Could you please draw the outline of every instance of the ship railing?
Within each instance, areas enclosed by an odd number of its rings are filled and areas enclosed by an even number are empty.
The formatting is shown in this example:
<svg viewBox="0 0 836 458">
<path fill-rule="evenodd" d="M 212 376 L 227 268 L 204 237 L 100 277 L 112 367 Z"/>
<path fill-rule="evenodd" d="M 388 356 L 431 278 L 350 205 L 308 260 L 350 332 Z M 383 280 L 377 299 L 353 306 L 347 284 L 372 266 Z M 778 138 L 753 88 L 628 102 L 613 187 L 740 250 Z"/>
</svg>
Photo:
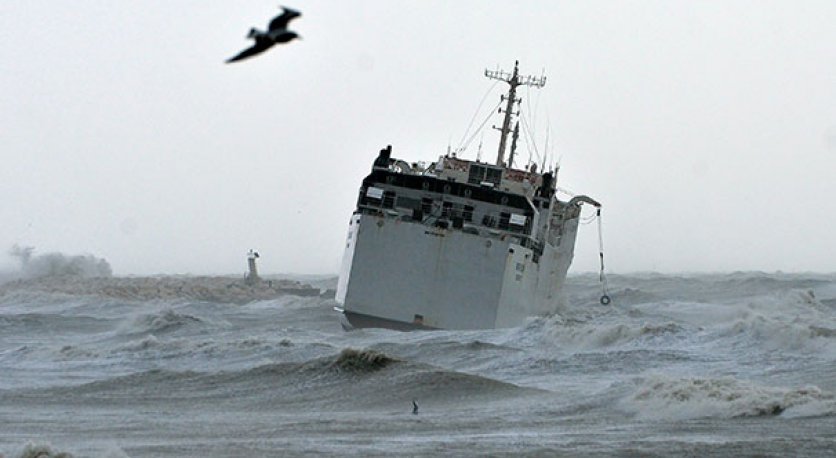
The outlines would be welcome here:
<svg viewBox="0 0 836 458">
<path fill-rule="evenodd" d="M 443 211 L 439 214 L 431 212 L 426 213 L 418 209 L 409 209 L 388 205 L 386 200 L 372 200 L 362 199 L 357 208 L 357 212 L 370 215 L 385 216 L 418 223 L 430 226 L 459 229 L 472 234 L 476 231 L 480 235 L 496 238 L 511 237 L 521 240 L 528 240 L 532 242 L 520 242 L 527 244 L 536 242 L 535 238 L 529 234 L 530 225 L 520 226 L 507 223 L 503 224 L 499 223 L 493 218 L 488 218 L 491 222 L 475 223 L 464 215 L 468 212 L 460 211 Z"/>
</svg>

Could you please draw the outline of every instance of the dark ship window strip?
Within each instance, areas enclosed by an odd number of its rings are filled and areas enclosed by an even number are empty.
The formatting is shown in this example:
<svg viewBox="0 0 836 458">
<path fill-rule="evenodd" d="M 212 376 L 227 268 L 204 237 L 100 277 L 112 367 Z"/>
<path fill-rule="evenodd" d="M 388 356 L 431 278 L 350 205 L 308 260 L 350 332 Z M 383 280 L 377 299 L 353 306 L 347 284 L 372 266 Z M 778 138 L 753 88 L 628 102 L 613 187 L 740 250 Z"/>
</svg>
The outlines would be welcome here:
<svg viewBox="0 0 836 458">
<path fill-rule="evenodd" d="M 524 196 L 489 188 L 439 179 L 435 177 L 416 175 L 409 175 L 391 172 L 384 170 L 375 170 L 362 181 L 364 189 L 377 183 L 384 183 L 400 187 L 450 195 L 500 205 L 523 210 L 526 216 L 533 216 L 533 211 L 529 202 Z"/>
</svg>

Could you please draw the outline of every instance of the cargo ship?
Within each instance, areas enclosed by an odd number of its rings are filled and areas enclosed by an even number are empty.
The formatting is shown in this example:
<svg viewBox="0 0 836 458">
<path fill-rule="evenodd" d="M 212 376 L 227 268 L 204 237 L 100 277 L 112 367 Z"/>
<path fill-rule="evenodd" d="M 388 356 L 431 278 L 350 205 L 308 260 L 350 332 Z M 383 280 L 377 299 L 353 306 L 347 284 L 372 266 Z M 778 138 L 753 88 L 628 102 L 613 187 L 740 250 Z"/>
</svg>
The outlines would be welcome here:
<svg viewBox="0 0 836 458">
<path fill-rule="evenodd" d="M 370 174 L 364 178 L 350 222 L 335 298 L 344 328 L 380 327 L 402 330 L 425 329 L 488 329 L 520 326 L 527 317 L 555 312 L 572 258 L 583 204 L 600 208 L 600 203 L 582 194 L 561 201 L 556 195 L 557 170 L 539 170 L 535 162 L 520 168 L 514 166 L 519 125 L 510 127 L 519 110 L 518 86 L 543 87 L 546 77 L 519 76 L 518 61 L 512 72 L 486 71 L 486 76 L 508 84 L 508 93 L 501 98 L 504 113 L 496 162 L 463 159 L 448 151 L 432 163 L 411 162 L 394 157 L 391 145 L 381 150 L 374 160 Z M 510 150 L 506 144 L 510 135 L 512 142 Z"/>
</svg>

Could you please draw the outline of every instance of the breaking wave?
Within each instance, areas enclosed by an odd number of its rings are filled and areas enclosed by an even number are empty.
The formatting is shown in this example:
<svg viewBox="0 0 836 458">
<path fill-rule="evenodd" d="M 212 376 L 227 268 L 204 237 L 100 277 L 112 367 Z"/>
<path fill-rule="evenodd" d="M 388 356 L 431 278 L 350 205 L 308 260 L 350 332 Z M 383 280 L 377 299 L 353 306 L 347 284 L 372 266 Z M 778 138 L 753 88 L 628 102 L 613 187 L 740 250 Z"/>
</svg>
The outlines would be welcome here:
<svg viewBox="0 0 836 458">
<path fill-rule="evenodd" d="M 177 312 L 172 309 L 168 308 L 148 314 L 142 314 L 131 319 L 125 330 L 130 333 L 149 333 L 154 334 L 171 332 L 184 327 L 199 325 L 204 321 L 192 315 Z"/>
<path fill-rule="evenodd" d="M 754 300 L 737 308 L 737 316 L 729 322 L 721 326 L 719 336 L 724 337 L 747 336 L 751 342 L 766 346 L 771 349 L 796 351 L 807 350 L 823 351 L 832 354 L 836 354 L 836 322 L 833 318 L 833 312 L 830 307 L 818 301 L 811 291 L 794 290 Z"/>
<path fill-rule="evenodd" d="M 717 378 L 671 378 L 663 376 L 653 376 L 643 382 L 625 404 L 641 418 L 666 418 L 679 420 L 705 417 L 728 418 L 776 415 L 795 416 L 809 416 L 836 415 L 836 400 L 833 395 L 813 386 L 792 389 L 767 387 L 729 377 Z"/>
<path fill-rule="evenodd" d="M 29 441 L 23 448 L 17 456 L 19 458 L 74 458 L 71 453 L 54 450 L 50 444 L 37 444 Z"/>
<path fill-rule="evenodd" d="M 382 353 L 372 350 L 358 350 L 350 348 L 343 349 L 333 364 L 333 367 L 346 371 L 357 372 L 369 372 L 379 370 L 399 361 L 398 359 L 390 357 Z"/>
<path fill-rule="evenodd" d="M 271 402 L 279 402 L 287 408 L 307 409 L 326 406 L 330 409 L 361 408 L 388 408 L 419 399 L 427 403 L 438 402 L 467 402 L 475 400 L 490 401 L 509 396 L 543 392 L 484 377 L 448 370 L 425 364 L 401 360 L 377 351 L 347 348 L 338 353 L 301 362 L 271 363 L 249 368 L 216 372 L 178 371 L 159 369 L 118 376 L 75 386 L 66 386 L 31 390 L 24 395 L 50 402 L 59 398 L 62 403 L 83 403 L 95 400 L 128 404 L 146 405 L 160 399 L 162 392 L 171 404 L 181 403 L 191 405 L 198 400 L 208 406 L 230 402 L 251 403 L 254 409 L 269 407 Z"/>
<path fill-rule="evenodd" d="M 661 323 L 654 323 L 637 321 L 625 316 L 618 322 L 605 322 L 591 318 L 569 318 L 559 315 L 554 315 L 546 318 L 540 318 L 533 320 L 520 330 L 520 335 L 515 338 L 523 340 L 536 340 L 549 344 L 553 347 L 569 350 L 590 350 L 628 344 L 678 334 L 686 329 L 681 325 L 672 321 Z"/>
</svg>

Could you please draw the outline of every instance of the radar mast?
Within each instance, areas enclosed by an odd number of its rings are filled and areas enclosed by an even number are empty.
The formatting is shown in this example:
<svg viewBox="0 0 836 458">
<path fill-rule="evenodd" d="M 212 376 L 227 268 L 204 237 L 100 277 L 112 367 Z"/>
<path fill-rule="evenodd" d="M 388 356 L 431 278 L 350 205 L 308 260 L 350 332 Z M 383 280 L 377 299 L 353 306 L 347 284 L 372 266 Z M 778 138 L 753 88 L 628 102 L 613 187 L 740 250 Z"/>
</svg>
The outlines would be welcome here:
<svg viewBox="0 0 836 458">
<path fill-rule="evenodd" d="M 498 69 L 493 71 L 485 70 L 485 76 L 489 78 L 506 82 L 509 86 L 508 94 L 500 96 L 502 101 L 507 101 L 506 107 L 504 111 L 500 108 L 500 113 L 504 113 L 503 123 L 501 128 L 494 126 L 501 134 L 496 164 L 498 166 L 505 166 L 504 159 L 508 134 L 512 132 L 511 123 L 511 119 L 512 115 L 519 115 L 519 111 L 514 113 L 514 105 L 520 103 L 522 99 L 516 97 L 516 90 L 518 86 L 525 85 L 540 88 L 544 86 L 546 82 L 545 76 L 538 77 L 530 76 L 520 76 L 518 72 L 518 65 L 519 61 L 515 61 L 515 66 L 512 74 Z M 509 162 L 508 167 L 512 166 Z"/>
</svg>

